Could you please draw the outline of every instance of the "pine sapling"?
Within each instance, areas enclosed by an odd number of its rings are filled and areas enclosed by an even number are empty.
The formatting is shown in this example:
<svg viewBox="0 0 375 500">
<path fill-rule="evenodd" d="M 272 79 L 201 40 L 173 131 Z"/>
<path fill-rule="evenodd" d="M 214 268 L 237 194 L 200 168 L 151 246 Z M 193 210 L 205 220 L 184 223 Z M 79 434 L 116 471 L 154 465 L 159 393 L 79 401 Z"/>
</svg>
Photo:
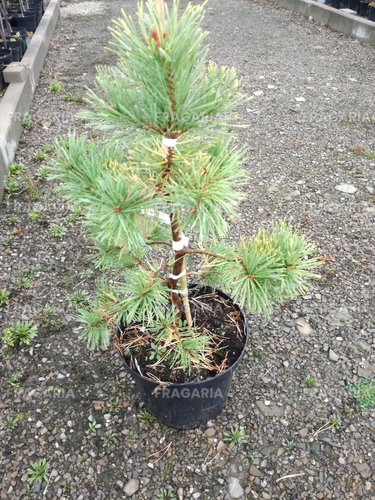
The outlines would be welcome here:
<svg viewBox="0 0 375 500">
<path fill-rule="evenodd" d="M 175 0 L 170 8 L 163 2 L 139 3 L 137 23 L 124 12 L 111 28 L 112 38 L 111 49 L 118 59 L 115 66 L 97 68 L 96 88 L 89 90 L 86 99 L 89 109 L 82 114 L 89 127 L 103 132 L 100 141 L 73 134 L 58 144 L 54 176 L 61 181 L 60 188 L 67 199 L 82 207 L 96 266 L 116 273 L 99 283 L 97 296 L 89 307 L 78 312 L 78 319 L 84 325 L 83 334 L 90 348 L 107 348 L 113 332 L 125 326 L 121 349 L 125 356 L 141 374 L 140 361 L 146 359 L 147 368 L 169 367 L 171 372 L 182 371 L 188 375 L 194 367 L 214 372 L 225 368 L 225 355 L 220 366 L 214 361 L 214 353 L 225 348 L 206 327 L 198 327 L 190 289 L 191 282 L 222 289 L 251 313 L 269 313 L 273 304 L 303 293 L 318 264 L 314 247 L 285 222 L 280 222 L 231 244 L 225 241 L 230 222 L 236 219 L 238 203 L 253 190 L 243 169 L 244 149 L 236 145 L 232 129 L 238 126 L 238 111 L 248 99 L 234 70 L 207 61 L 206 33 L 201 28 L 204 12 L 203 5 L 190 5 L 179 15 L 179 2 Z"/>
</svg>

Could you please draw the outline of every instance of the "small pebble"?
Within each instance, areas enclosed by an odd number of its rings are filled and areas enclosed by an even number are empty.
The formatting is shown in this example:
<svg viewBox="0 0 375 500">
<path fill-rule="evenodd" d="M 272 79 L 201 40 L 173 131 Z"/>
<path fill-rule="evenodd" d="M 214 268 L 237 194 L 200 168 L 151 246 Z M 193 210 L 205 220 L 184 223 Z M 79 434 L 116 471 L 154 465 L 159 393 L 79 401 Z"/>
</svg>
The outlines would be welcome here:
<svg viewBox="0 0 375 500">
<path fill-rule="evenodd" d="M 329 359 L 334 362 L 337 362 L 339 360 L 339 356 L 331 349 L 329 349 Z"/>
</svg>

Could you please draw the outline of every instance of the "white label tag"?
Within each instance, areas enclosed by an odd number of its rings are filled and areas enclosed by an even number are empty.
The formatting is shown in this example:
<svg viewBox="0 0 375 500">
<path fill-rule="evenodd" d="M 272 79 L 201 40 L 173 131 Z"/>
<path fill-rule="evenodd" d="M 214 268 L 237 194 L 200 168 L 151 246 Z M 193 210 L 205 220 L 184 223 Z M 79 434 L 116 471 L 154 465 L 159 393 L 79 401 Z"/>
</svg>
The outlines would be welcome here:
<svg viewBox="0 0 375 500">
<path fill-rule="evenodd" d="M 177 139 L 169 138 L 168 138 L 164 136 L 162 138 L 162 145 L 166 148 L 176 148 L 177 143 Z"/>
</svg>

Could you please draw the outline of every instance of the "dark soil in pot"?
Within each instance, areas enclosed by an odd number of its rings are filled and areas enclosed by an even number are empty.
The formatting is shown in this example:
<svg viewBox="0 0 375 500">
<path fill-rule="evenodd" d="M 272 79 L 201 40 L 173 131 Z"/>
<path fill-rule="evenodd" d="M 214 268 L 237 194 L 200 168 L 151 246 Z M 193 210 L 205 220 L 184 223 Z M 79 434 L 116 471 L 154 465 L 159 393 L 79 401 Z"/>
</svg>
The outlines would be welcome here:
<svg viewBox="0 0 375 500">
<path fill-rule="evenodd" d="M 244 333 L 244 321 L 242 313 L 236 304 L 226 295 L 209 287 L 192 287 L 189 296 L 194 325 L 200 332 L 209 333 L 217 346 L 211 363 L 218 367 L 223 366 L 227 369 L 236 361 L 243 350 L 246 339 Z M 190 374 L 180 370 L 170 370 L 167 366 L 153 367 L 155 360 L 150 361 L 152 350 L 151 345 L 153 338 L 150 333 L 150 343 L 144 347 L 133 351 L 132 357 L 125 355 L 125 360 L 131 368 L 139 371 L 147 377 L 165 382 L 181 383 L 205 380 L 217 374 L 217 370 L 213 371 L 202 369 L 192 369 Z M 142 331 L 142 325 L 131 325 L 128 329 L 124 329 L 122 339 L 138 338 Z"/>
<path fill-rule="evenodd" d="M 149 359 L 149 350 L 139 351 L 137 357 L 131 357 L 124 355 L 121 345 L 123 339 L 128 340 L 127 336 L 134 335 L 134 325 L 128 329 L 124 328 L 116 334 L 116 346 L 124 363 L 126 369 L 134 379 L 146 408 L 165 424 L 178 429 L 191 429 L 217 417 L 223 409 L 229 392 L 233 373 L 243 356 L 248 338 L 248 327 L 246 318 L 240 308 L 225 294 L 218 290 L 214 290 L 210 287 L 196 287 L 192 288 L 189 297 L 195 326 L 200 330 L 209 330 L 218 347 L 213 360 L 216 366 L 222 368 L 210 371 L 204 369 L 194 370 L 189 374 L 180 370 L 171 370 L 165 367 L 155 369 Z"/>
</svg>

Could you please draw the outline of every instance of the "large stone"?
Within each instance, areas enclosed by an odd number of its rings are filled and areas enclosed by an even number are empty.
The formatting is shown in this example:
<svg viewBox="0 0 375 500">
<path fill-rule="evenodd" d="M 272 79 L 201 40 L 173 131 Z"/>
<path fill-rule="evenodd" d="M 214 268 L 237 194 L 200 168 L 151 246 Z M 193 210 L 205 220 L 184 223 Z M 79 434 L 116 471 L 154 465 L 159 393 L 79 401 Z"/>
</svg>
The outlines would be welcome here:
<svg viewBox="0 0 375 500">
<path fill-rule="evenodd" d="M 93 405 L 95 410 L 97 411 L 101 411 L 104 407 L 106 402 L 102 401 L 96 400 L 98 401 L 93 401 Z"/>
<path fill-rule="evenodd" d="M 371 475 L 372 474 L 371 469 L 367 463 L 363 462 L 364 463 L 355 463 L 354 466 L 359 474 L 365 479 L 369 478 Z"/>
<path fill-rule="evenodd" d="M 124 493 L 129 497 L 136 493 L 138 491 L 140 484 L 139 480 L 137 479 L 130 479 L 127 483 L 124 488 Z"/>
<path fill-rule="evenodd" d="M 304 427 L 306 428 L 303 428 L 298 431 L 300 436 L 302 437 L 300 438 L 304 438 L 308 435 L 309 431 L 308 428 Z"/>
<path fill-rule="evenodd" d="M 368 377 L 375 372 L 375 364 L 370 364 L 367 360 L 363 360 L 360 364 L 357 369 L 357 372 L 360 377 Z"/>
<path fill-rule="evenodd" d="M 339 360 L 339 356 L 331 349 L 329 349 L 329 359 L 334 362 L 337 362 Z"/>
<path fill-rule="evenodd" d="M 207 429 L 205 433 L 208 438 L 209 438 L 213 437 L 216 433 L 216 429 L 213 427 L 211 427 Z"/>
<path fill-rule="evenodd" d="M 221 439 L 218 443 L 216 448 L 217 452 L 222 453 L 223 453 L 227 450 L 227 446 Z"/>
<path fill-rule="evenodd" d="M 263 474 L 262 473 L 256 466 L 252 464 L 250 468 L 250 474 L 253 476 L 258 477 L 262 477 Z"/>
<path fill-rule="evenodd" d="M 298 318 L 296 321 L 296 326 L 299 333 L 303 335 L 310 335 L 310 334 L 314 333 L 314 330 L 306 320 L 307 319 L 302 318 Z"/>
<path fill-rule="evenodd" d="M 334 310 L 329 314 L 328 321 L 331 326 L 340 327 L 345 326 L 351 323 L 352 323 L 353 319 L 347 308 L 343 306 L 336 309 Z"/>
<path fill-rule="evenodd" d="M 238 499 L 244 496 L 244 491 L 238 479 L 233 477 L 230 477 L 228 483 L 229 481 L 229 491 L 228 489 L 229 494 L 232 499 Z"/>
<path fill-rule="evenodd" d="M 40 481 L 34 481 L 32 487 L 33 492 L 36 493 L 40 493 L 42 485 L 42 482 Z"/>
<path fill-rule="evenodd" d="M 354 185 L 346 184 L 335 185 L 335 189 L 341 192 L 348 194 L 354 194 L 357 190 L 358 189 L 353 186 Z"/>
<path fill-rule="evenodd" d="M 279 406 L 274 403 L 268 401 L 266 402 L 259 400 L 255 402 L 257 403 L 256 404 L 259 409 L 265 416 L 276 417 L 283 417 L 284 413 L 284 408 L 283 406 Z"/>
</svg>

